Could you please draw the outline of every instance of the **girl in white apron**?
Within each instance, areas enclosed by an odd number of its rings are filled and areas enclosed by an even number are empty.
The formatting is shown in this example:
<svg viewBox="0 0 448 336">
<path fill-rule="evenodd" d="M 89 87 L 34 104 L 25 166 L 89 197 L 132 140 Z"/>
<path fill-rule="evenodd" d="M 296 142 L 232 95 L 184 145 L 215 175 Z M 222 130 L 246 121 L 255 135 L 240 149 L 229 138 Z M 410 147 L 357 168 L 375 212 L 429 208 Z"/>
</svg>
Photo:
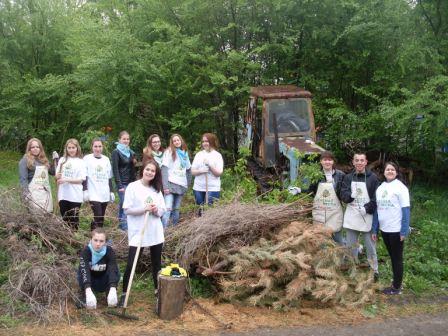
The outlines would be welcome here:
<svg viewBox="0 0 448 336">
<path fill-rule="evenodd" d="M 332 153 L 328 151 L 324 151 L 321 155 L 320 161 L 325 178 L 316 185 L 309 188 L 315 193 L 312 215 L 314 223 L 323 225 L 331 229 L 333 233 L 333 238 L 338 244 L 343 244 L 342 226 L 343 222 L 343 209 L 340 200 L 340 191 L 343 179 L 345 175 L 342 171 L 334 169 L 334 157 Z"/>
<path fill-rule="evenodd" d="M 166 211 L 162 218 L 162 222 L 164 227 L 168 226 L 170 219 L 172 220 L 172 225 L 176 225 L 179 220 L 179 211 L 181 204 L 182 198 L 187 190 L 191 180 L 191 165 L 188 152 L 187 145 L 179 134 L 173 134 L 170 139 L 169 146 L 164 153 L 162 161 L 162 170 L 163 190 L 166 207 Z"/>
<path fill-rule="evenodd" d="M 53 212 L 53 203 L 51 189 L 49 181 L 49 174 L 54 175 L 54 165 L 50 165 L 49 161 L 46 156 L 44 149 L 40 140 L 36 138 L 31 138 L 27 144 L 25 153 L 19 164 L 19 177 L 25 201 L 30 211 L 35 212 Z M 57 157 L 57 153 L 55 152 L 52 156 Z"/>
</svg>

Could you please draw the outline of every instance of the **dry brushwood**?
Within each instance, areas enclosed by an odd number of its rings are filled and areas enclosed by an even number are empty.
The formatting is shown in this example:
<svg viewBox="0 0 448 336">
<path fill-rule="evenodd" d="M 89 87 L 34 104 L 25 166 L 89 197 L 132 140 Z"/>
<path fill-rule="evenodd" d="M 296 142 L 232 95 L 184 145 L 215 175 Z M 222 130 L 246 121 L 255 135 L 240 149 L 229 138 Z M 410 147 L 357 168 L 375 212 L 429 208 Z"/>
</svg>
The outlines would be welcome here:
<svg viewBox="0 0 448 336">
<path fill-rule="evenodd" d="M 274 230 L 289 222 L 293 218 L 297 218 L 311 212 L 309 204 L 301 205 L 297 203 L 280 205 L 270 205 L 248 204 L 235 202 L 228 204 L 214 207 L 207 210 L 202 216 L 188 223 L 184 223 L 168 230 L 166 236 L 165 253 L 187 267 L 194 263 L 198 264 L 204 270 L 210 270 L 217 265 L 226 266 L 219 263 L 224 259 L 215 253 L 221 246 L 228 251 L 236 251 L 242 247 L 250 245 L 261 237 L 267 237 L 272 234 Z M 219 271 L 219 267 L 212 272 Z"/>
<path fill-rule="evenodd" d="M 48 322 L 68 317 L 68 304 L 78 295 L 72 290 L 76 287 L 74 283 L 74 264 L 77 258 L 77 252 L 82 246 L 86 238 L 74 232 L 58 217 L 52 214 L 28 209 L 25 203 L 21 202 L 17 191 L 12 190 L 2 193 L 2 207 L 0 211 L 1 235 L 0 245 L 10 256 L 9 280 L 3 285 L 3 290 L 8 293 L 10 298 L 7 307 L 11 314 L 15 313 L 21 302 L 25 302 L 36 319 L 42 322 Z"/>
</svg>

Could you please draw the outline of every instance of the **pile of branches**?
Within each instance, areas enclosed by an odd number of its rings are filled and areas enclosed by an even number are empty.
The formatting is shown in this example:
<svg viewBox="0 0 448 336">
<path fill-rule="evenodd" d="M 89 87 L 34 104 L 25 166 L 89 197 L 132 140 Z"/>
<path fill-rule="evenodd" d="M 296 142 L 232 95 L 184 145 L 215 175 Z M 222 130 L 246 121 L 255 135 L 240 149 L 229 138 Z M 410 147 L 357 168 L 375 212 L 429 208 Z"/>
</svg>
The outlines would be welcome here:
<svg viewBox="0 0 448 336">
<path fill-rule="evenodd" d="M 218 286 L 221 298 L 255 305 L 266 305 L 283 309 L 297 305 L 304 298 L 323 302 L 356 305 L 368 302 L 374 295 L 372 274 L 358 270 L 348 250 L 335 244 L 331 237 L 331 232 L 322 226 L 313 225 L 308 216 L 311 211 L 309 204 L 267 205 L 232 203 L 209 209 L 199 218 L 169 230 L 166 239 L 166 250 L 171 257 L 186 267 L 214 279 Z"/>
<path fill-rule="evenodd" d="M 61 218 L 52 214 L 28 208 L 27 203 L 21 202 L 18 192 L 11 190 L 2 194 L 2 206 L 0 210 L 1 236 L 0 247 L 8 252 L 10 260 L 8 274 L 8 279 L 1 290 L 9 294 L 9 299 L 3 307 L 12 315 L 18 312 L 24 303 L 28 305 L 30 313 L 41 322 L 47 322 L 67 318 L 69 302 L 77 298 L 75 271 L 74 266 L 78 253 L 87 238 L 73 232 Z"/>
</svg>

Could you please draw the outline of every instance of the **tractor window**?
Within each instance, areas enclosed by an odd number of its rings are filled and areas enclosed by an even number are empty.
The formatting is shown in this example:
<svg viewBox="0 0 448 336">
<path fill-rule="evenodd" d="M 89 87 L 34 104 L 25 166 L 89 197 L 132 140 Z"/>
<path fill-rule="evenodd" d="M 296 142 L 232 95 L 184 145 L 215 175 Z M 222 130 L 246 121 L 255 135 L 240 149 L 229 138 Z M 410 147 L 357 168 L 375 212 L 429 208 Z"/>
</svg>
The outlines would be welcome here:
<svg viewBox="0 0 448 336">
<path fill-rule="evenodd" d="M 276 114 L 277 119 L 278 133 L 293 133 L 310 131 L 310 122 L 308 105 L 308 101 L 306 99 L 296 98 L 294 99 L 274 99 L 267 102 L 267 109 L 269 117 L 269 132 L 274 133 L 273 115 Z"/>
</svg>

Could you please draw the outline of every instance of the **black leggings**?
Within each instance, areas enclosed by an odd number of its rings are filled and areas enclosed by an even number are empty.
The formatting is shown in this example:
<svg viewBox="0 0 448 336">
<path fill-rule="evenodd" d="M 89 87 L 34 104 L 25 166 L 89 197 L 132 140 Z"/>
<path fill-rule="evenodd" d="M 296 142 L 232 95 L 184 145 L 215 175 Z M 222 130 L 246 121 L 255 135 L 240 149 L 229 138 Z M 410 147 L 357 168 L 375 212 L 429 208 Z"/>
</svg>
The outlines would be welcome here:
<svg viewBox="0 0 448 336">
<path fill-rule="evenodd" d="M 402 282 L 403 278 L 403 257 L 404 241 L 400 241 L 400 232 L 395 232 L 391 233 L 380 231 L 392 262 L 393 280 L 393 287 L 396 289 L 401 289 Z"/>
<path fill-rule="evenodd" d="M 66 222 L 73 228 L 71 229 L 77 230 L 79 225 L 79 210 L 81 206 L 82 203 L 72 202 L 65 200 L 60 200 L 59 203 L 60 212 L 63 219 Z"/>
<path fill-rule="evenodd" d="M 151 262 L 152 268 L 152 272 L 154 287 L 156 290 L 158 286 L 157 283 L 157 279 L 158 273 L 161 268 L 161 259 L 163 243 L 150 247 Z M 133 263 L 136 254 L 137 248 L 133 246 L 129 246 L 129 250 L 127 263 L 123 278 L 123 292 L 125 293 L 127 290 Z M 143 252 L 144 248 L 142 247 L 140 251 L 139 260 Z"/>
<path fill-rule="evenodd" d="M 93 230 L 98 227 L 103 227 L 104 219 L 105 212 L 108 204 L 108 202 L 104 202 L 90 201 L 90 205 L 93 212 L 94 217 L 91 223 L 91 230 Z"/>
</svg>

